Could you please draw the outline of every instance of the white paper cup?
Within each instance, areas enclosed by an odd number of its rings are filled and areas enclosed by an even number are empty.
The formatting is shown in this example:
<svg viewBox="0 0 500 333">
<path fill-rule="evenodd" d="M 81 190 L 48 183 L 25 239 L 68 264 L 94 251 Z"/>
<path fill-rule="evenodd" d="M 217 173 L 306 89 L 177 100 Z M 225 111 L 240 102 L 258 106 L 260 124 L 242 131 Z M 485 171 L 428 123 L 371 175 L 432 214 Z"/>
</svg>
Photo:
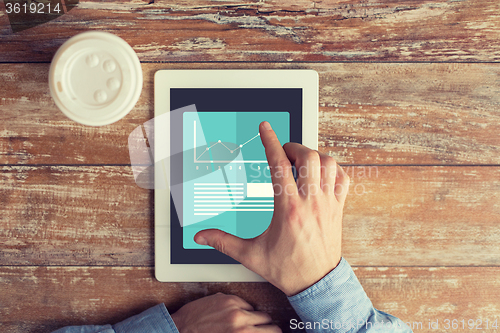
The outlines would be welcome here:
<svg viewBox="0 0 500 333">
<path fill-rule="evenodd" d="M 94 126 L 108 125 L 119 120 L 129 113 L 138 101 L 142 89 L 143 81 L 142 71 L 138 57 L 129 44 L 119 37 L 109 33 L 92 31 L 79 34 L 71 38 L 62 45 L 56 53 L 52 61 L 49 73 L 49 85 L 51 95 L 59 109 L 69 118 L 79 123 Z"/>
</svg>

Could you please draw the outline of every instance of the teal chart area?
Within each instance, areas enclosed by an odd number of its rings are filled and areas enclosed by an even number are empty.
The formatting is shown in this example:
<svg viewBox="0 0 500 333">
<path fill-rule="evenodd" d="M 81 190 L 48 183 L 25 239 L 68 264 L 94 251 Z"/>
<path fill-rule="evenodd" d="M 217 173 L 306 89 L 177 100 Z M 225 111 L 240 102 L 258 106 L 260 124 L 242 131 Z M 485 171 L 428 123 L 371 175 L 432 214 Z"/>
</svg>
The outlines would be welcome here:
<svg viewBox="0 0 500 333">
<path fill-rule="evenodd" d="M 271 220 L 274 209 L 274 199 L 270 173 L 264 149 L 259 134 L 259 125 L 263 120 L 270 123 L 282 145 L 290 140 L 290 116 L 288 112 L 183 112 L 183 197 L 182 215 L 180 218 L 183 229 L 183 248 L 188 249 L 209 249 L 210 247 L 196 244 L 192 238 L 198 231 L 211 228 L 217 228 L 243 238 L 252 238 L 266 230 Z"/>
</svg>

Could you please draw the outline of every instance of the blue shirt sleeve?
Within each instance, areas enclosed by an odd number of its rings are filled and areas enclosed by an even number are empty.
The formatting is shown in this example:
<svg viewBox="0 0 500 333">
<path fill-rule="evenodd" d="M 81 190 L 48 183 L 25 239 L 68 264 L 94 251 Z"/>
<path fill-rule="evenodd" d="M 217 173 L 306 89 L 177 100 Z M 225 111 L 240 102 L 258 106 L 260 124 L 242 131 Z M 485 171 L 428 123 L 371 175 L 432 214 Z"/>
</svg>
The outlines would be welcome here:
<svg viewBox="0 0 500 333">
<path fill-rule="evenodd" d="M 338 266 L 317 283 L 296 295 L 288 298 L 290 302 L 302 321 L 291 319 L 289 328 L 296 329 L 306 329 L 308 333 L 329 332 L 342 333 L 346 332 L 367 333 L 381 332 L 400 333 L 412 333 L 411 329 L 401 320 L 389 314 L 375 309 L 349 264 L 343 257 Z"/>
<path fill-rule="evenodd" d="M 96 326 L 92 325 L 82 326 L 73 326 L 62 328 L 52 333 L 141 333 L 145 332 L 152 333 L 179 333 L 173 321 L 164 304 L 160 304 L 147 310 L 138 315 L 129 318 L 117 324 L 113 325 Z"/>
</svg>

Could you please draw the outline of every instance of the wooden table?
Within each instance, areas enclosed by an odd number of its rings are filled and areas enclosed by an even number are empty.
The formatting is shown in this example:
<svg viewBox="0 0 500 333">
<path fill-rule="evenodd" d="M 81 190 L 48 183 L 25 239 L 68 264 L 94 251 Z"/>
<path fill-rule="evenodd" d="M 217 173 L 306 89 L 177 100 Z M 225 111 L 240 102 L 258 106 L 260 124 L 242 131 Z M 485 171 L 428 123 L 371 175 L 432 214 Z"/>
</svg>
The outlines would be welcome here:
<svg viewBox="0 0 500 333">
<path fill-rule="evenodd" d="M 240 295 L 260 310 L 269 312 L 285 333 L 290 331 L 289 319 L 298 318 L 282 293 L 267 283 L 159 283 L 153 277 L 153 192 L 134 185 L 127 148 L 127 136 L 137 126 L 153 117 L 153 76 L 156 70 L 170 68 L 306 68 L 318 71 L 320 78 L 319 148 L 337 159 L 350 173 L 352 182 L 345 209 L 343 252 L 376 307 L 414 325 L 414 332 L 463 332 L 461 320 L 479 320 L 500 323 L 500 29 L 500 3 L 496 0 L 440 1 L 436 0 L 240 1 L 195 1 L 84 0 L 64 16 L 27 30 L 13 34 L 4 7 L 0 3 L 0 243 L 0 332 L 49 332 L 66 325 L 115 323 L 163 301 L 172 312 L 189 301 L 218 291 Z M 47 80 L 50 61 L 57 48 L 72 35 L 89 30 L 105 30 L 124 38 L 139 55 L 144 73 L 144 87 L 138 104 L 126 118 L 112 125 L 97 128 L 80 125 L 63 116 L 50 97 Z M 445 320 L 457 319 L 460 329 L 444 329 Z M 429 321 L 439 321 L 439 330 L 429 329 Z"/>
</svg>

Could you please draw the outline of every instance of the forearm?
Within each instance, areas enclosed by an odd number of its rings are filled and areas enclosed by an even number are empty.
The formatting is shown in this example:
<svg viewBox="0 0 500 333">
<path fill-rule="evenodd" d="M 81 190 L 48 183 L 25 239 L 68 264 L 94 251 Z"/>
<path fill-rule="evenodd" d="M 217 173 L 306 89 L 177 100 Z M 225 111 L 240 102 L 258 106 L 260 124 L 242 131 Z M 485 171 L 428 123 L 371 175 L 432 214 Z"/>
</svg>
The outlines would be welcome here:
<svg viewBox="0 0 500 333">
<path fill-rule="evenodd" d="M 338 266 L 317 283 L 304 291 L 288 299 L 300 317 L 302 321 L 290 321 L 291 328 L 304 328 L 309 332 L 369 332 L 373 330 L 384 328 L 384 332 L 406 333 L 411 331 L 400 319 L 375 309 L 348 263 L 343 258 Z"/>
</svg>

